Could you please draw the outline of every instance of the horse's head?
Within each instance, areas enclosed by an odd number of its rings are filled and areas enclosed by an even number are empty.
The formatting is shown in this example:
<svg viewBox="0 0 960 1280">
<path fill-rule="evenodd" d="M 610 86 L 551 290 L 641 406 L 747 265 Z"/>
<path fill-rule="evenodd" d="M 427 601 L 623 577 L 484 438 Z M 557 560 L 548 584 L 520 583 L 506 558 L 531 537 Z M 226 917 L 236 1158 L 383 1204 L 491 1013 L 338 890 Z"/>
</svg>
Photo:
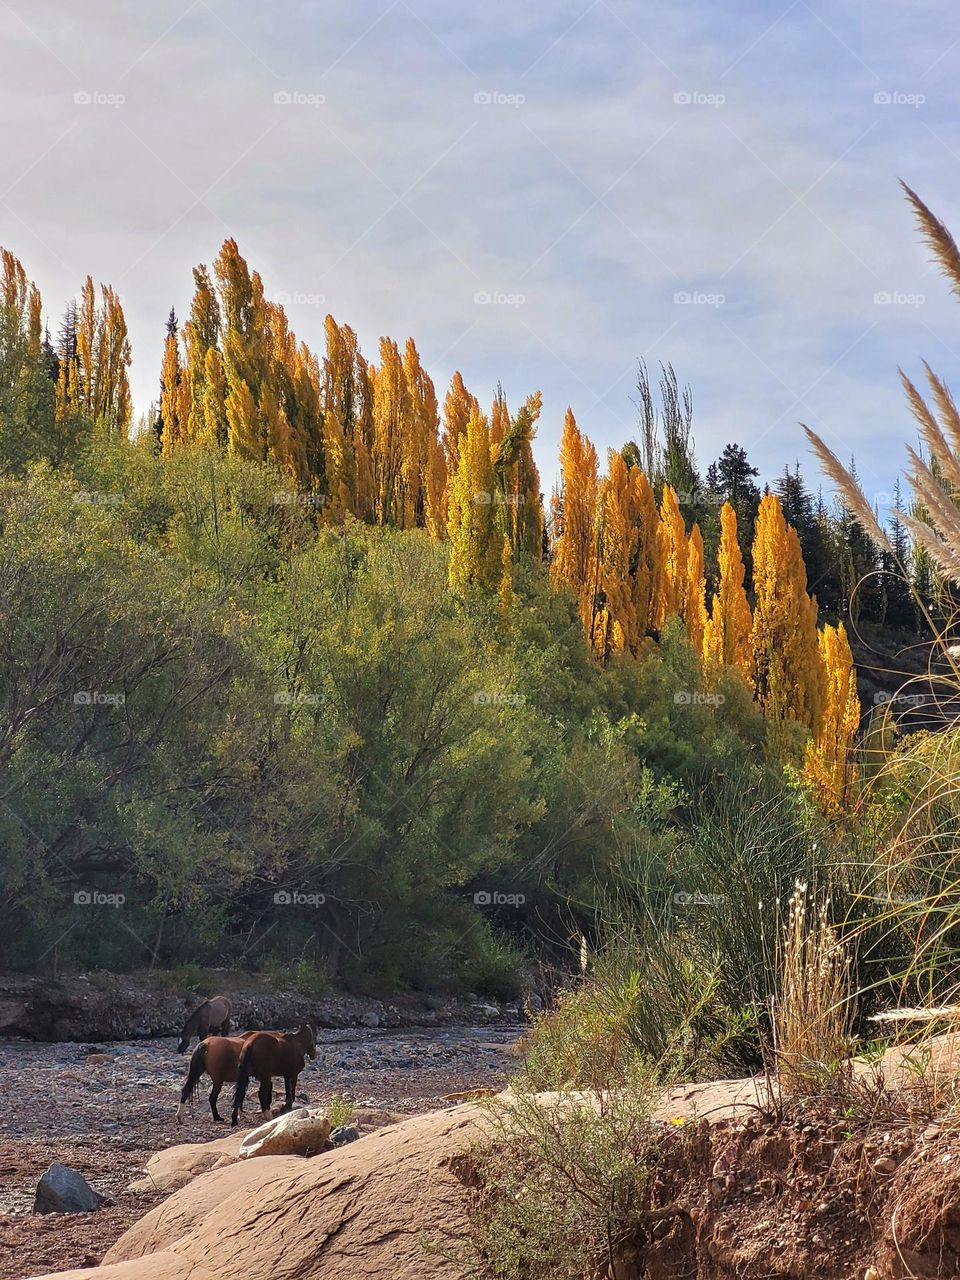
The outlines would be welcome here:
<svg viewBox="0 0 960 1280">
<path fill-rule="evenodd" d="M 301 1024 L 299 1031 L 299 1035 L 303 1042 L 305 1055 L 310 1059 L 315 1060 L 317 1056 L 317 1051 L 315 1030 L 313 1024 L 308 1021 Z"/>
<path fill-rule="evenodd" d="M 181 1053 L 185 1052 L 189 1044 L 189 1037 L 182 1035 L 177 1046 L 177 1052 Z"/>
</svg>

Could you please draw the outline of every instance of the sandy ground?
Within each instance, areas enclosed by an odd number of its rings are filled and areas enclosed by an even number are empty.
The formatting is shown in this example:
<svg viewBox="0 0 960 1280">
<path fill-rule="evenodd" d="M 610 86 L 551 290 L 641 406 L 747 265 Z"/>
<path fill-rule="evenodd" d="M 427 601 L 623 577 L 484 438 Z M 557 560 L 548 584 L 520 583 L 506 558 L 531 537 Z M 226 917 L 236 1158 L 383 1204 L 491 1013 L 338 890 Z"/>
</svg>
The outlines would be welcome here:
<svg viewBox="0 0 960 1280">
<path fill-rule="evenodd" d="M 154 1150 L 183 1141 L 207 1141 L 227 1131 L 213 1122 L 206 1100 L 206 1087 L 180 1126 L 173 1115 L 187 1067 L 187 1055 L 178 1056 L 174 1037 L 155 1040 L 100 1044 L 0 1042 L 0 1280 L 16 1280 L 43 1272 L 97 1264 L 110 1245 L 164 1194 L 134 1195 L 124 1190 Z M 299 1100 L 317 1105 L 335 1097 L 410 1115 L 444 1106 L 446 1093 L 480 1086 L 501 1085 L 517 1064 L 511 1049 L 522 1028 L 499 1026 L 492 1028 L 451 1027 L 440 1030 L 319 1032 L 318 1058 L 301 1075 Z M 116 1202 L 95 1214 L 38 1216 L 31 1213 L 37 1179 L 53 1161 L 69 1165 Z M 221 1094 L 220 1110 L 229 1111 L 230 1086 Z M 255 1101 L 247 1104 L 248 1125 L 255 1123 Z"/>
</svg>

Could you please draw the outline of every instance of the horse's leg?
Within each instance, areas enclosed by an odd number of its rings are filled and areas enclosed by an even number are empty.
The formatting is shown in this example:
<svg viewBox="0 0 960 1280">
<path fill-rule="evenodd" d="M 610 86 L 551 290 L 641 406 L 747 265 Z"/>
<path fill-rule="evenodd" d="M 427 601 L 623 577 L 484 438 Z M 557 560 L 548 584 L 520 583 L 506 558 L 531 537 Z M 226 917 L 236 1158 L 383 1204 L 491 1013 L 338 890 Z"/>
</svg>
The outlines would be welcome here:
<svg viewBox="0 0 960 1280">
<path fill-rule="evenodd" d="M 289 1111 L 293 1109 L 295 1102 L 295 1093 L 298 1076 L 292 1073 L 285 1075 L 284 1079 L 286 1095 L 286 1100 L 284 1110 Z"/>
<path fill-rule="evenodd" d="M 217 1109 L 217 1102 L 223 1081 L 214 1079 L 212 1088 L 209 1097 L 213 1118 L 215 1122 L 222 1122 L 223 1118 L 219 1113 Z"/>
<path fill-rule="evenodd" d="M 269 1120 L 271 1113 L 272 1091 L 272 1077 L 269 1076 L 260 1082 L 259 1097 L 262 1117 Z"/>
</svg>

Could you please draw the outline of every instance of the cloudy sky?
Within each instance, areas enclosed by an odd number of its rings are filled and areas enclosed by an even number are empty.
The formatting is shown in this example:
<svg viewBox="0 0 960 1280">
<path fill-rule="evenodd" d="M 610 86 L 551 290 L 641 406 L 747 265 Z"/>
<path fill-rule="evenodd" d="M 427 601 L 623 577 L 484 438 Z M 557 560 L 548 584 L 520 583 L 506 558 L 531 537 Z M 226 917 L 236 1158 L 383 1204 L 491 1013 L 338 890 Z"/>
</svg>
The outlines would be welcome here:
<svg viewBox="0 0 960 1280">
<path fill-rule="evenodd" d="M 960 317 L 920 243 L 896 183 L 901 177 L 960 230 L 960 39 L 948 0 L 743 0 L 735 5 L 705 0 L 482 0 L 276 0 L 153 0 L 149 3 L 0 0 L 5 74 L 0 89 L 5 127 L 0 169 L 0 237 L 39 283 L 52 327 L 88 272 L 122 293 L 134 346 L 134 392 L 140 410 L 155 396 L 164 321 L 170 305 L 187 312 L 193 264 L 213 259 L 224 236 L 234 235 L 271 296 L 285 297 L 295 331 L 318 347 L 327 310 L 355 327 L 370 358 L 380 335 L 413 336 L 440 390 L 457 367 L 484 401 L 500 379 L 512 405 L 538 386 L 545 396 L 538 454 L 549 485 L 566 404 L 602 450 L 633 434 L 635 360 L 670 361 L 694 389 L 696 446 L 704 466 L 730 439 L 741 442 L 767 478 L 797 458 L 816 476 L 797 421 L 812 424 L 844 455 L 854 452 L 867 489 L 884 499 L 911 428 L 897 385 L 897 364 L 916 375 L 924 356 L 960 388 Z"/>
</svg>

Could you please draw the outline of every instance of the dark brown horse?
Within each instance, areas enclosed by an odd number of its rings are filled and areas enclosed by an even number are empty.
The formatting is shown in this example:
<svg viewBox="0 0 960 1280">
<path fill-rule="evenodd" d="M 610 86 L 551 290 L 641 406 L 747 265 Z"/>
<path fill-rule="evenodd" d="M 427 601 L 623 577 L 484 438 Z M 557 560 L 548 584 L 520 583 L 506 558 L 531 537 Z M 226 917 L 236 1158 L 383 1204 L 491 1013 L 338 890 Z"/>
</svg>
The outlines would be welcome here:
<svg viewBox="0 0 960 1280">
<path fill-rule="evenodd" d="M 315 1032 L 311 1023 L 303 1023 L 297 1032 L 278 1035 L 260 1033 L 251 1037 L 242 1048 L 238 1065 L 231 1123 L 236 1127 L 250 1077 L 256 1078 L 260 1085 L 258 1094 L 263 1118 L 269 1118 L 274 1076 L 282 1076 L 285 1084 L 285 1103 L 280 1112 L 288 1112 L 293 1108 L 297 1079 L 304 1068 L 306 1056 L 314 1060 L 317 1056 Z"/>
<path fill-rule="evenodd" d="M 226 996 L 218 995 L 204 1002 L 189 1017 L 183 1027 L 177 1049 L 180 1054 L 187 1050 L 191 1038 L 196 1034 L 201 1042 L 211 1035 L 229 1036 L 231 1028 L 231 1002 Z"/>
<path fill-rule="evenodd" d="M 178 1122 L 182 1122 L 182 1109 L 184 1104 L 197 1096 L 201 1079 L 205 1073 L 211 1078 L 212 1084 L 209 1099 L 214 1121 L 222 1122 L 223 1118 L 218 1112 L 216 1103 L 223 1084 L 236 1081 L 241 1053 L 247 1041 L 255 1035 L 280 1036 L 280 1032 L 263 1032 L 251 1031 L 236 1037 L 212 1036 L 204 1039 L 194 1050 L 190 1060 L 188 1075 L 181 1091 L 180 1101 L 176 1113 Z"/>
</svg>

